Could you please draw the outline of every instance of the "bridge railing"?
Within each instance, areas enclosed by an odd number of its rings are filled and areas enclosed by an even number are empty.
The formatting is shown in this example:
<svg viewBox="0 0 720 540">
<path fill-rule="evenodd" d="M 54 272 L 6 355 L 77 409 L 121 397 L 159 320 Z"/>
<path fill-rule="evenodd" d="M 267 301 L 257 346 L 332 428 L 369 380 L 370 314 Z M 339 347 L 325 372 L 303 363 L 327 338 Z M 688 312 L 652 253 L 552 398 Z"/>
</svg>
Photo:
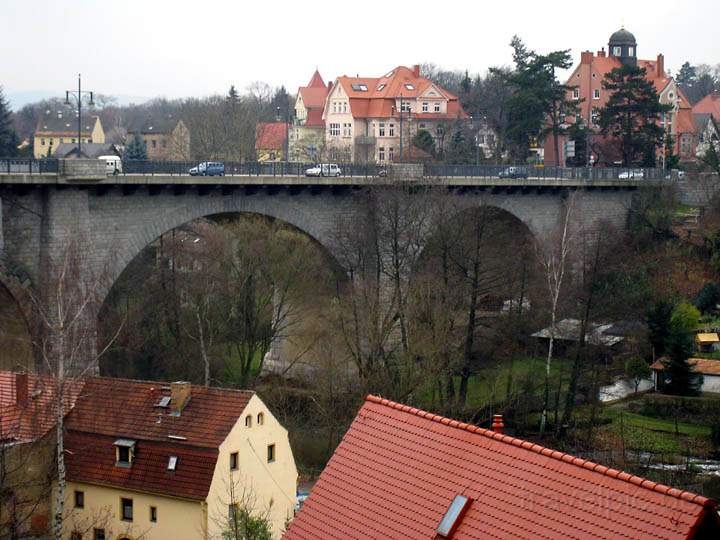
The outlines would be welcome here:
<svg viewBox="0 0 720 540">
<path fill-rule="evenodd" d="M 44 158 L 40 159 L 28 158 L 0 158 L 0 173 L 9 174 L 30 174 L 28 175 L 51 173 L 57 173 L 59 169 L 58 160 L 54 158 Z"/>
</svg>

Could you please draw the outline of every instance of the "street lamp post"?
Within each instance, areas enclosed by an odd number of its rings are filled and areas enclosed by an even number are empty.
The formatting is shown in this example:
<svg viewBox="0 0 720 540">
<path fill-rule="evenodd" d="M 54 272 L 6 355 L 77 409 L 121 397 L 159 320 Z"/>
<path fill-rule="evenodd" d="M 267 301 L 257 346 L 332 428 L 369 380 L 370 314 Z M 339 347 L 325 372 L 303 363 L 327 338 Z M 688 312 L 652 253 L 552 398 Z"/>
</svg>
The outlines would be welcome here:
<svg viewBox="0 0 720 540">
<path fill-rule="evenodd" d="M 65 104 L 70 106 L 70 97 L 77 99 L 78 123 L 77 155 L 79 159 L 81 156 L 81 144 L 82 122 L 82 114 L 81 110 L 82 106 L 82 99 L 83 95 L 88 95 L 90 99 L 88 104 L 92 107 L 94 104 L 92 91 L 82 91 L 81 84 L 81 74 L 78 74 L 78 87 L 77 91 L 70 90 L 66 90 L 66 97 Z"/>
</svg>

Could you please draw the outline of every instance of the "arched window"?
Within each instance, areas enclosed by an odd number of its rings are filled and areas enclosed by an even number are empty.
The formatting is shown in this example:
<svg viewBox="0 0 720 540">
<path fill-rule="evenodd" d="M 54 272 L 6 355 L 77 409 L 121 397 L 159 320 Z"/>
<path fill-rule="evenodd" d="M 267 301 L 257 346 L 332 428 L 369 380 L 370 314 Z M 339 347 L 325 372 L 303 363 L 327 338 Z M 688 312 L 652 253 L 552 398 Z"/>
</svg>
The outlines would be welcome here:
<svg viewBox="0 0 720 540">
<path fill-rule="evenodd" d="M 264 423 L 264 413 L 261 412 L 257 414 L 257 424 L 259 425 L 263 425 Z"/>
<path fill-rule="evenodd" d="M 245 419 L 245 424 L 248 428 L 252 426 L 252 415 L 247 415 Z"/>
</svg>

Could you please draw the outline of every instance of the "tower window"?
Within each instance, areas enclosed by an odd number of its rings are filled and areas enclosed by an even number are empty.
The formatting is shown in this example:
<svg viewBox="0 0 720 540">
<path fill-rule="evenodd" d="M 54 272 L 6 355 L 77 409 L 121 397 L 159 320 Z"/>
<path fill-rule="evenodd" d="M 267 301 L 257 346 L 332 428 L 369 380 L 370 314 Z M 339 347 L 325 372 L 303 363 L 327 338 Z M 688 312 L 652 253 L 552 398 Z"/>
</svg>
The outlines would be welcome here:
<svg viewBox="0 0 720 540">
<path fill-rule="evenodd" d="M 619 46 L 614 46 L 613 49 L 613 56 L 621 56 L 621 47 Z"/>
<path fill-rule="evenodd" d="M 634 47 L 629 47 L 628 50 L 628 56 L 632 57 L 633 55 L 634 57 Z"/>
</svg>

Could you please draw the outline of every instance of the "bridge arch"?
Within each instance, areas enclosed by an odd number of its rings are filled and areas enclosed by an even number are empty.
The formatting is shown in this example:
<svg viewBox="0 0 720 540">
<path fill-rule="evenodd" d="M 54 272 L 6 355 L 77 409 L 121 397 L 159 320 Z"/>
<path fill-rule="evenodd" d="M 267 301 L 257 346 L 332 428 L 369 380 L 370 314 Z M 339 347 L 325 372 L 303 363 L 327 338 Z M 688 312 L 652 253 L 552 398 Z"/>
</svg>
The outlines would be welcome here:
<svg viewBox="0 0 720 540">
<path fill-rule="evenodd" d="M 32 297 L 30 292 L 13 277 L 0 272 L 0 369 L 15 369 L 19 368 L 34 371 L 35 367 L 33 341 L 35 330 L 33 323 Z"/>
</svg>

